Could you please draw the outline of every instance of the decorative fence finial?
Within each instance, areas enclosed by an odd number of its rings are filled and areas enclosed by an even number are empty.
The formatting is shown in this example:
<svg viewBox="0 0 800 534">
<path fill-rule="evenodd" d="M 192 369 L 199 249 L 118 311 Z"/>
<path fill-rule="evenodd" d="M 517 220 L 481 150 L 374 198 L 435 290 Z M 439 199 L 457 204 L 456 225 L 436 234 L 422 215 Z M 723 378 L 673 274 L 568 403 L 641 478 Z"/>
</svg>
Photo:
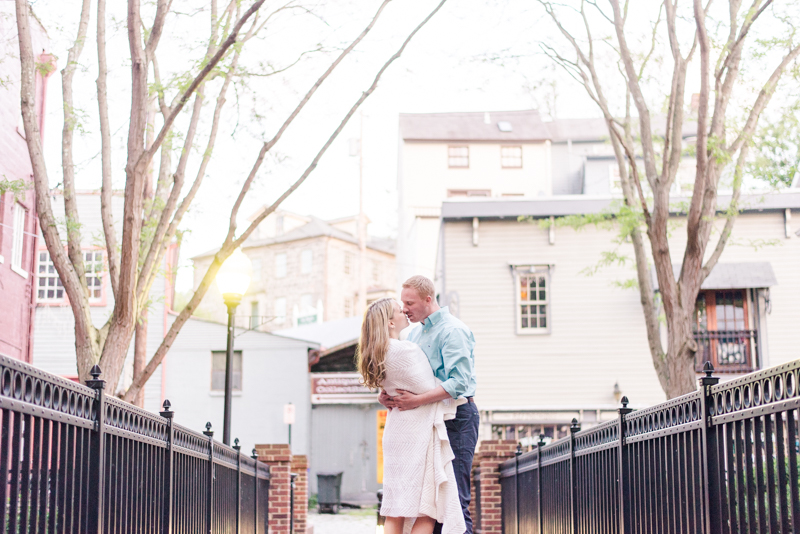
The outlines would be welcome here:
<svg viewBox="0 0 800 534">
<path fill-rule="evenodd" d="M 241 446 L 239 445 L 240 441 L 238 438 L 235 438 L 233 448 L 238 451 L 241 449 Z"/>
<path fill-rule="evenodd" d="M 92 376 L 94 380 L 97 380 L 102 373 L 101 369 L 100 369 L 99 365 L 96 364 L 91 368 L 90 373 L 91 377 Z"/>
<path fill-rule="evenodd" d="M 570 431 L 573 433 L 580 431 L 581 427 L 576 418 L 573 418 L 572 421 L 570 428 Z"/>
<path fill-rule="evenodd" d="M 520 442 L 518 442 L 517 445 L 515 455 L 518 456 L 522 454 L 522 447 Z"/>
<path fill-rule="evenodd" d="M 259 459 L 258 458 L 257 449 L 254 447 L 252 450 L 252 452 L 251 457 L 255 460 Z"/>
<path fill-rule="evenodd" d="M 213 437 L 214 433 L 211 429 L 212 427 L 211 423 L 209 422 L 207 422 L 205 426 L 206 430 L 202 433 L 205 435 L 209 437 Z"/>
<path fill-rule="evenodd" d="M 706 374 L 708 378 L 712 378 L 711 377 L 714 371 L 714 368 L 710 361 L 706 361 L 703 366 L 703 370 Z"/>
<path fill-rule="evenodd" d="M 627 408 L 629 404 L 629 400 L 627 396 L 623 396 L 621 400 L 621 403 L 623 408 Z"/>
<path fill-rule="evenodd" d="M 164 411 L 169 412 L 171 407 L 171 404 L 169 400 L 167 399 L 166 398 L 163 404 Z"/>
</svg>

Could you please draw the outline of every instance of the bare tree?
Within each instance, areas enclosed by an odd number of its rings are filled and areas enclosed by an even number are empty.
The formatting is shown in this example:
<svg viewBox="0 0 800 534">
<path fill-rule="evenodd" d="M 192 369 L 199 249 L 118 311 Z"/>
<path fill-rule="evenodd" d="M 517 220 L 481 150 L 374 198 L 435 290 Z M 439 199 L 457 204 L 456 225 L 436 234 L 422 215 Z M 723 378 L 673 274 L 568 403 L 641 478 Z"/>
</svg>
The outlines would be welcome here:
<svg viewBox="0 0 800 534">
<path fill-rule="evenodd" d="M 69 300 L 75 319 L 77 367 L 80 378 L 85 381 L 92 366 L 99 363 L 111 390 L 115 391 L 138 320 L 144 310 L 161 261 L 179 231 L 180 224 L 200 188 L 210 163 L 231 82 L 240 74 L 239 62 L 248 42 L 265 28 L 275 14 L 285 10 L 304 8 L 292 0 L 267 14 L 262 9 L 265 0 L 255 0 L 245 9 L 244 2 L 229 0 L 220 7 L 218 0 L 210 0 L 210 32 L 204 57 L 197 72 L 187 72 L 180 83 L 170 84 L 161 79 L 157 51 L 173 1 L 157 0 L 152 24 L 147 28 L 142 18 L 140 0 L 128 0 L 126 23 L 131 65 L 131 105 L 125 167 L 124 210 L 121 239 L 118 244 L 111 213 L 112 187 L 112 152 L 108 102 L 106 42 L 106 0 L 97 1 L 97 100 L 99 109 L 102 170 L 101 213 L 110 280 L 115 302 L 113 313 L 101 328 L 92 323 L 85 267 L 80 249 L 80 228 L 75 196 L 73 149 L 74 121 L 71 82 L 86 39 L 92 1 L 82 1 L 78 31 L 63 72 L 64 125 L 62 135 L 62 157 L 67 247 L 66 253 L 50 201 L 48 179 L 35 116 L 34 99 L 34 59 L 29 28 L 29 8 L 27 0 L 15 0 L 22 72 L 21 100 L 23 120 L 33 171 L 39 217 L 46 245 Z M 391 0 L 383 0 L 367 26 L 336 58 L 301 99 L 272 138 L 264 142 L 230 212 L 228 233 L 197 290 L 170 328 L 162 343 L 145 365 L 140 356 L 132 384 L 123 397 L 130 401 L 141 399 L 140 392 L 207 291 L 222 264 L 254 230 L 257 225 L 301 185 L 358 108 L 376 88 L 384 71 L 397 59 L 417 32 L 440 10 L 446 0 L 441 0 L 378 71 L 371 86 L 358 98 L 300 177 L 266 210 L 242 232 L 237 232 L 238 212 L 266 156 L 328 77 L 372 29 Z M 215 79 L 217 90 L 205 146 L 190 184 L 186 184 L 186 174 L 198 135 L 206 93 Z M 191 101 L 187 124 L 179 136 L 175 136 L 176 121 Z M 177 162 L 172 163 L 173 143 L 183 138 Z M 159 117 L 159 127 L 153 130 L 156 120 L 147 110 L 154 108 Z M 156 94 L 148 94 L 149 83 Z M 160 157 L 156 170 L 153 159 Z"/>
<path fill-rule="evenodd" d="M 754 25 L 762 19 L 773 0 L 755 0 L 743 11 L 741 0 L 729 0 L 725 16 L 709 22 L 710 1 L 704 6 L 700 0 L 693 0 L 693 10 L 687 18 L 678 14 L 677 0 L 664 0 L 652 29 L 649 51 L 632 51 L 626 26 L 629 9 L 628 0 L 621 6 L 619 0 L 609 0 L 606 8 L 594 0 L 581 0 L 578 8 L 539 0 L 567 47 L 543 44 L 543 51 L 581 85 L 603 114 L 620 171 L 625 211 L 637 219 L 623 229 L 633 245 L 641 302 L 652 361 L 662 387 L 669 399 L 695 390 L 695 358 L 698 347 L 693 337 L 693 314 L 701 284 L 716 265 L 728 241 L 738 212 L 743 172 L 756 127 L 782 76 L 798 57 L 800 49 L 793 32 L 774 45 L 771 56 L 780 54 L 753 100 L 745 107 L 745 122 L 737 129 L 730 107 L 746 54 Z M 686 216 L 687 244 L 680 259 L 669 245 L 670 194 L 682 158 L 687 70 L 690 65 L 699 69 L 700 88 L 696 135 L 696 171 L 693 190 Z M 654 134 L 653 113 L 645 93 L 644 72 L 665 31 L 672 64 L 664 136 Z M 612 53 L 626 90 L 625 114 L 615 113 L 608 101 L 607 79 L 600 74 L 597 43 L 604 45 L 603 54 Z M 727 209 L 718 210 L 718 190 L 723 172 L 733 173 L 732 199 Z M 682 44 L 681 20 L 690 19 L 693 38 Z M 581 32 L 571 31 L 564 14 L 576 15 Z M 666 327 L 666 348 L 661 341 L 659 314 L 663 311 Z M 658 299 L 650 275 L 650 262 L 655 267 L 660 295 Z M 677 277 L 673 269 L 673 256 L 681 263 Z M 725 222 L 717 236 L 714 231 L 717 220 Z M 597 38 L 611 27 L 613 37 Z M 711 33 L 721 36 L 721 42 L 713 43 Z M 717 237 L 709 250 L 712 234 Z M 664 80 L 663 65 L 659 78 Z M 699 53 L 699 63 L 692 59 Z M 636 162 L 641 157 L 643 169 Z"/>
</svg>

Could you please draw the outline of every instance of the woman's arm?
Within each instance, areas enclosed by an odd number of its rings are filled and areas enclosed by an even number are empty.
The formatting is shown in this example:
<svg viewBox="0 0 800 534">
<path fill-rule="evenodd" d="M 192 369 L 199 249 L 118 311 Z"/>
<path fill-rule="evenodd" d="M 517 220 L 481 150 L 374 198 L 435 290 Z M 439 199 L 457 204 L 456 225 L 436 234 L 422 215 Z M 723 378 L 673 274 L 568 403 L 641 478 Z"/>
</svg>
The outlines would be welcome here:
<svg viewBox="0 0 800 534">
<path fill-rule="evenodd" d="M 409 391 L 398 389 L 398 395 L 392 397 L 393 402 L 395 407 L 401 411 L 413 409 L 423 405 L 441 401 L 445 399 L 452 398 L 450 394 L 440 385 L 435 388 L 422 394 L 415 394 Z"/>
</svg>

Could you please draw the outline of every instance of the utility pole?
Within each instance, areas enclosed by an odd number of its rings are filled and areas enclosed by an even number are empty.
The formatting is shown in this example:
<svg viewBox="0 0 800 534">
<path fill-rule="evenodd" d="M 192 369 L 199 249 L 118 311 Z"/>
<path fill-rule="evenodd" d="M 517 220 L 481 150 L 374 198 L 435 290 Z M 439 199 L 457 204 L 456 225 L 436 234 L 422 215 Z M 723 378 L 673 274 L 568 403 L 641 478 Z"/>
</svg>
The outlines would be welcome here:
<svg viewBox="0 0 800 534">
<path fill-rule="evenodd" d="M 367 276 L 366 242 L 366 218 L 364 214 L 363 204 L 364 198 L 363 169 L 364 160 L 363 155 L 363 110 L 360 114 L 359 162 L 359 203 L 358 226 L 359 267 L 358 305 L 357 306 L 358 314 L 362 315 L 366 312 L 367 292 Z"/>
</svg>

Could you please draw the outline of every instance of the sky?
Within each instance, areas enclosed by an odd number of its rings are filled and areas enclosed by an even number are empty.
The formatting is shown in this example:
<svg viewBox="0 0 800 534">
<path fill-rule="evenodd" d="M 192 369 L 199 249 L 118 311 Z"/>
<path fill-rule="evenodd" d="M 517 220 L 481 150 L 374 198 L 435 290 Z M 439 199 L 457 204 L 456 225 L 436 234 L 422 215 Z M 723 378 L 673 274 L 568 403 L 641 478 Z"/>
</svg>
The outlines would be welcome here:
<svg viewBox="0 0 800 534">
<path fill-rule="evenodd" d="M 371 234 L 395 237 L 397 225 L 397 158 L 399 113 L 540 109 L 543 113 L 562 118 L 599 117 L 598 109 L 574 81 L 562 73 L 540 52 L 539 41 L 561 43 L 537 2 L 498 0 L 449 0 L 387 71 L 376 90 L 330 148 L 309 178 L 281 207 L 294 212 L 329 219 L 355 214 L 358 209 L 359 158 L 350 156 L 351 139 L 363 136 L 365 214 L 371 219 Z M 281 11 L 267 24 L 263 37 L 244 44 L 242 67 L 249 72 L 266 71 L 302 61 L 279 75 L 248 77 L 229 91 L 218 141 L 200 192 L 181 226 L 186 232 L 182 246 L 178 290 L 190 289 L 192 280 L 190 257 L 220 245 L 226 234 L 231 207 L 263 141 L 271 136 L 310 86 L 344 46 L 360 32 L 380 4 L 375 0 L 298 1 L 305 8 Z M 271 203 L 303 171 L 387 58 L 435 4 L 430 0 L 393 0 L 372 31 L 320 89 L 267 158 L 240 213 L 240 229 L 260 206 Z M 98 189 L 101 181 L 95 85 L 96 71 L 95 12 L 75 80 L 76 107 L 81 121 L 74 148 L 78 189 Z M 130 105 L 128 44 L 124 19 L 125 2 L 109 2 L 108 40 L 111 125 L 114 147 L 114 187 L 123 188 L 127 122 Z M 163 79 L 195 66 L 208 33 L 208 12 L 201 9 L 208 1 L 174 0 L 175 15 L 171 15 L 158 54 Z M 63 68 L 77 25 L 80 3 L 76 0 L 34 0 L 31 4 L 50 35 L 59 70 Z M 45 153 L 52 186 L 60 183 L 62 105 L 60 75 L 56 72 L 48 86 Z M 649 29 L 661 3 L 657 0 L 638 0 L 631 16 L 631 41 L 646 46 Z M 214 94 L 210 89 L 205 114 L 186 180 L 191 181 L 205 141 Z M 656 108 L 663 73 L 657 66 L 645 83 L 653 87 Z M 609 77 L 612 98 L 621 104 L 619 82 Z M 690 74 L 687 99 L 700 83 Z M 146 22 L 154 2 L 144 2 Z M 267 2 L 267 13 L 284 3 Z M 179 119 L 177 130 L 185 129 L 186 116 Z"/>
</svg>

